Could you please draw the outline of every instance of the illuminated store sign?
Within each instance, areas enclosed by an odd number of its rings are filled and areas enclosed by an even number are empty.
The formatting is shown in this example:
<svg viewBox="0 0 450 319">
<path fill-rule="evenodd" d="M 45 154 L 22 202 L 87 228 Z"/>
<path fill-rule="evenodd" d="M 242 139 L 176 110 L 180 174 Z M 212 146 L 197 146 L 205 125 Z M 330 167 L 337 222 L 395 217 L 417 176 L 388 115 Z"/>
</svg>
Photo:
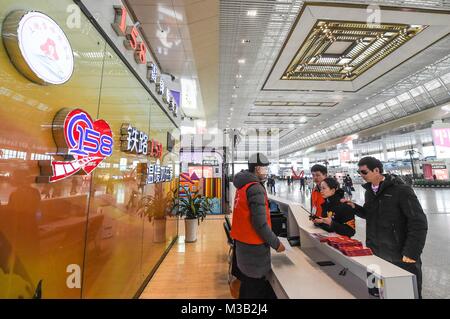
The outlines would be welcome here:
<svg viewBox="0 0 450 319">
<path fill-rule="evenodd" d="M 152 164 L 148 165 L 147 170 L 147 181 L 146 179 L 147 184 L 151 184 L 155 183 L 166 182 L 171 181 L 173 177 L 172 167 L 168 166 L 162 166 L 158 163 L 156 164 Z"/>
<path fill-rule="evenodd" d="M 42 13 L 34 11 L 13 11 L 6 18 L 3 24 L 2 36 L 4 44 L 10 58 L 15 67 L 26 77 L 33 82 L 43 85 L 53 84 L 56 85 L 62 84 L 68 81 L 72 75 L 74 67 L 74 60 L 71 46 L 64 32 L 55 21 L 48 16 Z"/>
<path fill-rule="evenodd" d="M 142 39 L 136 26 L 134 25 L 127 25 L 127 17 L 128 13 L 126 8 L 123 6 L 114 6 L 115 16 L 114 21 L 111 25 L 117 35 L 126 39 L 123 41 L 125 49 L 134 51 L 134 59 L 137 64 L 145 64 L 147 68 L 147 72 L 146 77 L 149 82 L 155 84 L 155 89 L 157 94 L 162 96 L 163 101 L 175 117 L 177 116 L 178 106 L 170 90 L 166 85 L 155 63 L 147 58 L 147 54 L 149 50 Z"/>
<path fill-rule="evenodd" d="M 147 155 L 148 151 L 148 136 L 143 132 L 130 125 L 131 124 L 123 123 L 121 129 L 121 151 L 131 153 Z"/>
<path fill-rule="evenodd" d="M 129 153 L 133 153 L 137 154 L 148 155 L 155 158 L 159 158 L 162 156 L 163 148 L 162 144 L 154 140 L 149 140 L 148 135 L 129 124 L 124 122 L 121 127 L 121 151 Z"/>
<path fill-rule="evenodd" d="M 80 109 L 71 110 L 63 109 L 56 116 L 53 123 L 54 138 L 58 147 L 58 155 L 71 155 L 75 160 L 67 161 L 52 161 L 53 176 L 50 177 L 50 182 L 54 182 L 73 175 L 82 170 L 88 175 L 107 157 L 111 156 L 113 149 L 113 141 L 112 132 L 109 125 L 106 121 L 102 120 L 93 121 L 89 114 Z M 61 135 L 61 127 L 63 132 Z"/>
</svg>

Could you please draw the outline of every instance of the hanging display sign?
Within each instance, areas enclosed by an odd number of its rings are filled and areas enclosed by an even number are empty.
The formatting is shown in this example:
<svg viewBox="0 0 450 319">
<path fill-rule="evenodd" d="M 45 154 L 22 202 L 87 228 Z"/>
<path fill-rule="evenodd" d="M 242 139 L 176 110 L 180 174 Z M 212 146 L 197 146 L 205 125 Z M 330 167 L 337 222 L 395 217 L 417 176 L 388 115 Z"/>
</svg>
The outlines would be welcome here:
<svg viewBox="0 0 450 319">
<path fill-rule="evenodd" d="M 58 148 L 57 154 L 66 156 L 73 159 L 66 161 L 57 161 L 55 160 L 51 162 L 53 174 L 48 181 L 55 182 L 83 171 L 88 175 L 106 158 L 112 155 L 113 149 L 113 139 L 112 132 L 108 123 L 103 120 L 99 120 L 93 121 L 88 113 L 80 109 L 71 110 L 67 109 L 62 109 L 56 116 L 53 122 L 53 135 Z"/>
<path fill-rule="evenodd" d="M 121 127 L 121 151 L 129 153 L 148 155 L 154 158 L 161 158 L 163 153 L 163 145 L 159 142 L 153 139 L 149 140 L 148 135 L 142 131 L 138 130 L 138 129 L 127 123 L 123 123 Z"/>
<path fill-rule="evenodd" d="M 172 181 L 173 177 L 173 170 L 171 166 L 161 166 L 158 160 L 155 164 L 139 163 L 137 165 L 138 181 L 140 186 L 144 186 L 147 184 L 153 184 Z"/>
<path fill-rule="evenodd" d="M 171 90 L 167 87 L 165 82 L 162 77 L 155 62 L 151 60 L 148 54 L 149 50 L 147 46 L 139 32 L 138 28 L 134 25 L 127 24 L 127 19 L 128 13 L 125 6 L 114 6 L 114 13 L 115 11 L 114 21 L 111 25 L 117 36 L 124 37 L 123 45 L 126 50 L 130 50 L 134 52 L 134 62 L 138 65 L 146 65 L 147 70 L 146 75 L 146 79 L 149 83 L 153 83 L 155 86 L 156 93 L 162 97 L 162 100 L 175 117 L 177 117 L 178 110 L 178 106 L 176 101 L 172 94 Z"/>
<path fill-rule="evenodd" d="M 10 58 L 15 67 L 27 78 L 36 83 L 43 85 L 59 85 L 65 83 L 71 78 L 74 68 L 74 63 L 73 52 L 69 41 L 64 32 L 54 20 L 41 12 L 17 10 L 8 15 L 3 23 L 2 34 L 3 42 Z"/>
</svg>

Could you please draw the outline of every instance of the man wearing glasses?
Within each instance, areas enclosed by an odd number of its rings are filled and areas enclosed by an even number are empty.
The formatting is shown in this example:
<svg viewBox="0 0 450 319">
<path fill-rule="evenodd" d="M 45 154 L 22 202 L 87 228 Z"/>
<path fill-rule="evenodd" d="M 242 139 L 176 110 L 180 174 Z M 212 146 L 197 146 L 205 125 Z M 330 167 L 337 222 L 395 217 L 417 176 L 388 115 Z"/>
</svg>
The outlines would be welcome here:
<svg viewBox="0 0 450 319">
<path fill-rule="evenodd" d="M 379 160 L 373 157 L 364 157 L 358 163 L 359 168 L 358 172 L 367 183 L 362 186 L 366 189 L 365 196 L 365 202 L 363 206 L 358 205 L 349 200 L 341 199 L 355 209 L 355 214 L 366 220 L 366 245 L 371 248 L 374 254 L 416 275 L 419 298 L 421 298 L 422 275 L 420 258 L 426 240 L 427 230 L 427 219 L 413 189 L 400 178 L 394 175 L 383 175 L 383 165 Z"/>
</svg>

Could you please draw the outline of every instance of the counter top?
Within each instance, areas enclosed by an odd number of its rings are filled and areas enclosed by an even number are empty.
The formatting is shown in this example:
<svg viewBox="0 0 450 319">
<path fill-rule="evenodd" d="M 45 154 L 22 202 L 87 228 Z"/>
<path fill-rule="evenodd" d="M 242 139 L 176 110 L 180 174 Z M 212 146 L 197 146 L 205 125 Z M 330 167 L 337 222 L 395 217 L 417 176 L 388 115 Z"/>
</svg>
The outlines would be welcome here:
<svg viewBox="0 0 450 319">
<path fill-rule="evenodd" d="M 357 298 L 349 292 L 320 269 L 320 266 L 318 265 L 297 247 L 289 247 L 287 240 L 283 240 L 283 244 L 289 249 L 282 253 L 278 253 L 272 250 L 272 271 L 275 278 L 270 278 L 274 281 L 275 279 L 282 290 L 286 298 L 293 299 L 349 299 Z"/>
<path fill-rule="evenodd" d="M 305 291 L 299 288 L 304 285 L 315 289 L 322 298 L 354 298 L 355 294 L 349 287 L 345 288 L 341 284 L 335 282 L 340 281 L 342 276 L 328 276 L 337 269 L 344 269 L 351 274 L 346 280 L 349 285 L 356 287 L 356 291 L 362 292 L 367 295 L 367 277 L 369 272 L 383 284 L 382 298 L 415 298 L 417 294 L 415 280 L 415 276 L 391 263 L 373 255 L 369 256 L 351 257 L 345 255 L 335 248 L 316 239 L 312 234 L 329 234 L 326 231 L 314 225 L 309 219 L 309 213 L 301 204 L 269 194 L 269 199 L 288 207 L 288 228 L 297 228 L 300 238 L 301 248 L 293 247 L 285 255 L 293 263 L 277 265 L 278 260 L 284 257 L 276 257 L 276 252 L 272 252 L 272 258 L 275 258 L 272 264 L 274 274 L 279 280 L 285 291 L 288 298 L 316 298 L 314 291 Z M 329 267 L 321 267 L 316 264 L 317 261 L 325 261 L 327 260 L 334 262 L 337 266 Z M 315 279 L 307 279 L 308 275 Z"/>
</svg>

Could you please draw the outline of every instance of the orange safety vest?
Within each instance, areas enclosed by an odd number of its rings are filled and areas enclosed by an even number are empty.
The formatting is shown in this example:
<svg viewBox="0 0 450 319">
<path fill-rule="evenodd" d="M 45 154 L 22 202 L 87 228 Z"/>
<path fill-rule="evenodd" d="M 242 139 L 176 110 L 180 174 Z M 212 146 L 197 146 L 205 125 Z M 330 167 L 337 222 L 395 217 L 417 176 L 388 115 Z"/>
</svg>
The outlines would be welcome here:
<svg viewBox="0 0 450 319">
<path fill-rule="evenodd" d="M 311 211 L 315 206 L 316 210 L 315 216 L 322 217 L 322 205 L 325 201 L 317 187 L 314 187 L 314 188 L 311 194 Z"/>
<path fill-rule="evenodd" d="M 257 233 L 254 229 L 251 223 L 251 214 L 247 198 L 247 190 L 250 186 L 259 183 L 257 182 L 252 182 L 245 185 L 236 191 L 236 194 L 234 204 L 231 233 L 232 238 L 241 242 L 248 244 L 252 244 L 256 245 L 265 243 L 264 241 Z M 267 196 L 265 193 L 266 205 L 266 214 L 267 222 L 271 228 L 272 227 L 270 215 L 270 210 Z"/>
</svg>

